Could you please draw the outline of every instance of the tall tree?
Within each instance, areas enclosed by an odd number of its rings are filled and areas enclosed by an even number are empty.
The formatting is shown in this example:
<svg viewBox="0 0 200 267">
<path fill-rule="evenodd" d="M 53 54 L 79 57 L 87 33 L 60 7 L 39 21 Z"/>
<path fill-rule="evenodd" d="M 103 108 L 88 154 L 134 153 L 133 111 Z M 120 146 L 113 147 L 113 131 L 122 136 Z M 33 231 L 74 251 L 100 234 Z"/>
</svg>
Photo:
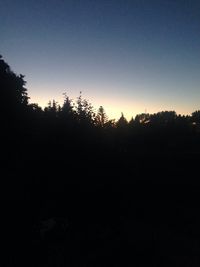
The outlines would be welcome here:
<svg viewBox="0 0 200 267">
<path fill-rule="evenodd" d="M 62 116 L 71 117 L 74 115 L 74 107 L 72 99 L 69 98 L 65 92 L 64 94 L 64 101 L 63 105 L 61 109 L 61 113 L 64 115 Z"/>
<path fill-rule="evenodd" d="M 11 115 L 8 117 L 16 116 L 23 111 L 25 107 L 27 107 L 29 98 L 27 93 L 27 89 L 25 87 L 26 82 L 24 80 L 24 76 L 20 74 L 21 75 L 18 75 L 12 71 L 9 65 L 3 60 L 2 56 L 0 56 L 0 92 L 1 102 L 0 109 L 1 113 L 5 114 L 2 116 L 6 116 Z"/>
<path fill-rule="evenodd" d="M 104 106 L 100 106 L 97 113 L 96 120 L 96 124 L 101 127 L 104 127 L 108 121 L 108 116 L 107 116 L 105 111 L 103 107 Z"/>
<path fill-rule="evenodd" d="M 88 100 L 82 98 L 82 92 L 80 92 L 80 94 L 78 98 L 77 97 L 77 102 L 76 111 L 77 117 L 79 122 L 86 125 L 90 125 L 94 123 L 95 119 L 95 113 L 92 105 L 88 101 Z"/>
</svg>

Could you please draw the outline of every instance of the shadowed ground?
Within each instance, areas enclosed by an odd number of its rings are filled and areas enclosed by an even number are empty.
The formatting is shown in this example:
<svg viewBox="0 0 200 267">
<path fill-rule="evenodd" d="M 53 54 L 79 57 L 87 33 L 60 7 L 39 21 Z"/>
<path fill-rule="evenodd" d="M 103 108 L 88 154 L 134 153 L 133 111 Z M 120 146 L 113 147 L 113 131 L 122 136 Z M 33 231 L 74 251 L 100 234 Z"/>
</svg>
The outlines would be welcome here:
<svg viewBox="0 0 200 267">
<path fill-rule="evenodd" d="M 135 157 L 131 160 L 117 159 L 112 163 L 105 157 L 104 166 L 99 168 L 99 160 L 93 160 L 93 168 L 88 168 L 84 160 L 79 165 L 73 164 L 65 165 L 61 162 L 50 163 L 51 168 L 47 169 L 47 161 L 42 167 L 40 163 L 31 171 L 26 170 L 27 175 L 19 177 L 20 168 L 16 169 L 10 180 L 17 179 L 16 186 L 11 188 L 14 193 L 4 201 L 7 217 L 9 221 L 5 228 L 7 232 L 6 241 L 10 251 L 8 258 L 13 263 L 9 266 L 14 266 L 19 263 L 30 266 L 141 266 L 177 266 L 200 265 L 200 232 L 199 228 L 200 222 L 200 194 L 197 169 L 198 159 L 196 155 L 186 155 L 178 158 L 165 155 L 147 155 Z M 58 227 L 49 232 L 46 237 L 42 240 L 35 227 L 42 220 L 55 217 L 68 219 L 69 224 L 65 232 L 60 231 Z M 27 177 L 33 182 L 24 182 Z"/>
</svg>

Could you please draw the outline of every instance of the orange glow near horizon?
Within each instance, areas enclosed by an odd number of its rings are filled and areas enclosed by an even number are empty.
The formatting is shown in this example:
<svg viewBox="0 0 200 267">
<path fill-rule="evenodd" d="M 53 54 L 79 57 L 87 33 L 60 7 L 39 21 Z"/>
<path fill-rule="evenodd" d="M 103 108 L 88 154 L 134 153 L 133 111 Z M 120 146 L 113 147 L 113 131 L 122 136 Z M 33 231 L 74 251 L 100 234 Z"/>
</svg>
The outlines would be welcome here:
<svg viewBox="0 0 200 267">
<path fill-rule="evenodd" d="M 149 113 L 151 114 L 159 112 L 169 110 L 167 111 L 173 110 L 177 112 L 177 114 L 190 115 L 194 110 L 187 108 L 189 107 L 180 106 L 178 110 L 174 109 L 171 105 L 162 105 L 158 103 L 142 103 L 138 101 L 132 101 L 125 98 L 124 99 L 117 97 L 111 102 L 109 98 L 92 98 L 86 97 L 83 93 L 83 98 L 88 100 L 93 106 L 95 111 L 98 111 L 99 106 L 103 106 L 107 115 L 109 119 L 113 119 L 118 120 L 122 113 L 128 121 L 133 117 L 134 119 L 137 114 L 145 113 Z M 44 94 L 41 90 L 37 95 L 32 95 L 30 98 L 30 103 L 36 103 L 43 108 L 47 106 L 49 101 L 54 99 L 61 105 L 63 104 L 64 98 L 62 94 L 56 97 L 54 97 L 53 93 L 48 94 Z M 78 96 L 79 95 L 73 96 L 68 95 L 75 103 Z"/>
</svg>

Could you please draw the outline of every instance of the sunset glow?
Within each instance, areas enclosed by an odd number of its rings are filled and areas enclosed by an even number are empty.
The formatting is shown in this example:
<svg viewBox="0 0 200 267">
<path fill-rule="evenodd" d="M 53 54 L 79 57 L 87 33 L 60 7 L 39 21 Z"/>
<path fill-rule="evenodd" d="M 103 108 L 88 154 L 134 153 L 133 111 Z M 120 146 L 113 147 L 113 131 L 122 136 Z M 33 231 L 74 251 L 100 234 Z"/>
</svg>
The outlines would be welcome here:
<svg viewBox="0 0 200 267">
<path fill-rule="evenodd" d="M 199 33 L 200 19 L 199 13 L 200 7 L 199 1 L 136 1 L 116 1 L 112 0 L 108 1 L 53 1 L 48 1 L 48 6 L 45 2 L 19 0 L 15 2 L 1 1 L 0 8 L 1 25 L 0 23 L 1 37 L 0 50 L 6 61 L 10 63 L 15 72 L 24 74 L 27 81 L 27 86 L 31 102 L 36 102 L 43 107 L 47 105 L 48 101 L 54 99 L 62 104 L 64 91 L 74 100 L 82 90 L 84 98 L 89 100 L 96 109 L 101 105 L 105 108 L 109 117 L 118 119 L 122 113 L 129 119 L 139 113 L 153 113 L 162 110 L 174 110 L 178 113 L 189 114 L 199 108 L 200 94 L 199 88 L 200 84 L 200 37 Z M 9 12 L 9 19 L 5 18 Z"/>
</svg>

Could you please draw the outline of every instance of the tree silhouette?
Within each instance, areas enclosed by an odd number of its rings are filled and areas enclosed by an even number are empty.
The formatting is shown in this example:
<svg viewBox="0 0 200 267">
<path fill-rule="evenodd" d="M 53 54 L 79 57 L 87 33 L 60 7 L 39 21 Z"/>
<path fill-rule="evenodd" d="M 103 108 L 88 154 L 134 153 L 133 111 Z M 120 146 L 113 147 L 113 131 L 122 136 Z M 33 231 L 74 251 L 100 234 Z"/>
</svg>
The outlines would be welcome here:
<svg viewBox="0 0 200 267">
<path fill-rule="evenodd" d="M 116 123 L 116 126 L 119 128 L 123 128 L 127 127 L 128 123 L 127 119 L 124 117 L 123 113 L 121 113 L 121 117 L 119 119 Z"/>
<path fill-rule="evenodd" d="M 64 101 L 63 105 L 61 109 L 61 113 L 63 117 L 70 118 L 74 117 L 75 113 L 74 109 L 74 105 L 72 99 L 69 98 L 65 92 L 64 94 Z"/>
<path fill-rule="evenodd" d="M 200 110 L 193 112 L 191 116 L 177 115 L 175 111 L 162 111 L 155 114 L 139 114 L 128 123 L 122 112 L 118 121 L 108 119 L 103 106 L 99 107 L 96 116 L 92 105 L 80 94 L 75 103 L 64 93 L 64 103 L 61 107 L 55 100 L 49 102 L 44 110 L 35 103 L 28 104 L 28 97 L 25 85 L 24 76 L 15 74 L 0 56 L 0 95 L 1 99 L 0 112 L 1 139 L 2 143 L 1 150 L 3 157 L 1 169 L 2 179 L 7 185 L 7 190 L 1 190 L 3 194 L 16 201 L 5 201 L 6 216 L 2 216 L 4 225 L 3 229 L 6 235 L 5 243 L 8 249 L 8 255 L 17 258 L 21 264 L 23 258 L 25 267 L 33 259 L 33 266 L 45 266 L 54 264 L 60 266 L 92 262 L 94 266 L 101 265 L 99 261 L 106 249 L 106 255 L 110 254 L 110 248 L 117 251 L 123 258 L 127 258 L 128 252 L 137 250 L 138 262 L 141 263 L 141 258 L 149 259 L 155 251 L 156 240 L 163 236 L 159 231 L 164 232 L 164 243 L 166 243 L 166 235 L 171 238 L 177 228 L 178 235 L 174 238 L 185 244 L 180 237 L 182 230 L 184 238 L 194 234 L 196 240 L 200 220 L 196 211 L 191 215 L 194 203 L 198 202 L 199 188 L 199 179 L 198 172 L 200 148 Z M 54 249 L 63 255 L 57 263 L 52 261 Z M 39 222 L 46 222 L 48 227 L 53 225 L 49 231 L 39 229 Z M 193 219 L 196 225 L 196 230 L 185 233 L 188 228 L 188 224 L 193 225 Z M 113 254 L 108 262 L 105 256 L 101 263 L 105 262 L 109 265 L 113 265 Z M 196 190 L 194 196 L 187 194 L 190 186 Z M 41 238 L 37 239 L 37 232 L 43 232 L 44 239 L 40 244 Z M 180 181 L 178 186 L 171 191 L 173 181 Z M 170 228 L 169 236 L 165 228 L 159 227 L 159 223 Z M 189 238 L 189 245 L 183 251 L 193 248 L 193 244 Z M 163 182 L 167 189 L 165 194 L 163 189 L 158 187 Z M 181 213 L 184 217 L 176 224 L 176 219 Z M 141 257 L 144 250 L 148 250 L 148 257 Z M 182 212 L 182 205 L 186 205 L 187 212 Z M 187 180 L 185 193 L 179 185 L 184 186 Z M 13 260 L 8 266 L 18 266 Z M 125 266 L 124 262 L 119 262 L 118 266 Z M 187 208 L 190 200 L 192 209 Z M 158 240 L 158 249 L 160 252 L 160 240 Z M 195 256 L 199 249 L 195 247 Z M 174 249 L 176 255 L 178 244 Z M 88 240 L 93 240 L 92 246 Z M 154 236 L 155 229 L 159 229 Z M 133 258 L 131 252 L 129 260 Z M 66 224 L 69 218 L 70 225 Z M 184 225 L 179 226 L 184 220 Z M 168 252 L 164 244 L 163 248 Z"/>
<path fill-rule="evenodd" d="M 95 113 L 92 105 L 88 101 L 88 100 L 82 98 L 82 92 L 80 92 L 80 94 L 78 98 L 77 99 L 77 103 L 76 110 L 77 118 L 79 122 L 80 123 L 86 126 L 86 125 L 88 126 L 93 124 L 95 120 Z"/>
<path fill-rule="evenodd" d="M 2 100 L 1 107 L 1 112 L 8 115 L 9 114 L 15 114 L 16 116 L 16 112 L 21 112 L 28 104 L 28 100 L 27 89 L 24 87 L 26 83 L 24 80 L 24 76 L 20 74 L 20 75 L 15 74 L 11 69 L 9 65 L 2 59 L 2 56 L 0 56 L 0 89 L 1 87 L 0 95 Z"/>
<path fill-rule="evenodd" d="M 100 106 L 97 112 L 96 120 L 96 124 L 101 127 L 104 127 L 108 121 L 108 116 L 107 116 L 103 107 L 104 106 Z"/>
<path fill-rule="evenodd" d="M 150 119 L 150 115 L 147 113 L 143 113 L 136 115 L 135 119 L 135 123 L 140 124 L 144 124 L 148 123 Z"/>
<path fill-rule="evenodd" d="M 30 123 L 29 116 L 28 100 L 29 98 L 25 86 L 26 82 L 24 80 L 24 76 L 20 74 L 20 75 L 15 74 L 1 56 L 0 57 L 0 93 L 1 103 L 0 108 L 1 124 L 2 132 L 5 143 L 8 145 L 9 149 L 14 148 L 18 142 L 18 147 L 22 147 L 26 140 L 25 136 L 28 136 L 28 133 L 31 122 Z"/>
<path fill-rule="evenodd" d="M 59 102 L 57 102 L 54 100 L 48 102 L 48 106 L 47 107 L 46 106 L 44 110 L 46 114 L 47 114 L 53 118 L 57 117 L 59 112 L 60 112 L 60 107 L 58 103 Z"/>
<path fill-rule="evenodd" d="M 192 114 L 191 118 L 192 122 L 196 123 L 200 123 L 200 110 L 196 110 L 198 111 L 194 111 Z"/>
<path fill-rule="evenodd" d="M 165 126 L 175 122 L 175 121 L 177 117 L 177 115 L 175 111 L 161 111 L 163 112 L 159 112 L 150 116 L 150 119 L 151 123 L 157 124 Z"/>
</svg>

